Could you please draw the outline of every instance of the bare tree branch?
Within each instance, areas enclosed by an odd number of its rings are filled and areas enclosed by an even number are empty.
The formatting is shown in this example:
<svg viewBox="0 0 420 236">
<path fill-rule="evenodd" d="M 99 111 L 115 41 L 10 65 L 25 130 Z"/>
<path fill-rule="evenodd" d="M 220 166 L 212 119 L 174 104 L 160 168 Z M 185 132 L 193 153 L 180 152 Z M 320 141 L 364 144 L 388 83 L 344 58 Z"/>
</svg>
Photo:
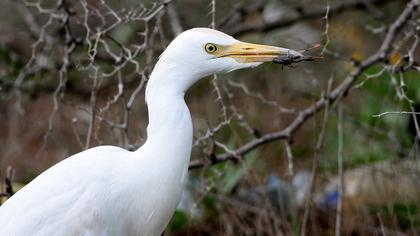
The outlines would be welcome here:
<svg viewBox="0 0 420 236">
<path fill-rule="evenodd" d="M 292 25 L 296 23 L 311 19 L 315 19 L 320 18 L 325 16 L 325 7 L 307 7 L 303 6 L 295 7 L 296 14 L 291 15 L 286 17 L 282 17 L 277 20 L 278 21 L 268 22 L 261 25 L 239 25 L 239 27 L 235 27 L 234 31 L 230 33 L 236 36 L 240 36 L 248 33 L 255 32 L 267 32 Z M 368 8 L 369 6 L 380 5 L 390 2 L 395 0 L 347 0 L 345 1 L 337 1 L 335 4 L 331 4 L 328 12 L 328 16 L 331 17 L 339 14 L 345 11 L 352 9 Z"/>
<path fill-rule="evenodd" d="M 335 103 L 342 99 L 343 96 L 347 94 L 354 83 L 361 74 L 369 67 L 377 63 L 384 61 L 389 55 L 392 48 L 392 44 L 397 36 L 397 35 L 406 24 L 412 15 L 418 8 L 420 4 L 420 0 L 412 0 L 396 20 L 391 24 L 387 33 L 378 51 L 357 65 L 349 74 L 335 89 L 331 91 L 326 98 L 322 97 L 312 105 L 299 112 L 295 119 L 287 127 L 282 130 L 262 135 L 261 137 L 253 140 L 234 150 L 235 155 L 228 153 L 223 153 L 216 156 L 209 161 L 208 159 L 193 160 L 190 164 L 190 169 L 201 167 L 205 165 L 212 164 L 234 159 L 237 156 L 242 156 L 262 145 L 271 142 L 283 139 L 292 140 L 294 133 L 310 118 L 324 108 L 325 108 L 328 102 Z"/>
</svg>

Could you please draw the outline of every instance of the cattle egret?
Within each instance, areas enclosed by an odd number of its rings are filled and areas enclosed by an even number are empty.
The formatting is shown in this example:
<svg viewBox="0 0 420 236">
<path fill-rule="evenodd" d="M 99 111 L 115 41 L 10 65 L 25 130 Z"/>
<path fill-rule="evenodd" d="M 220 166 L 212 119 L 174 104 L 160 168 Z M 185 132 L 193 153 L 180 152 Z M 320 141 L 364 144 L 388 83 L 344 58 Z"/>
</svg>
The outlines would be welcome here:
<svg viewBox="0 0 420 236">
<path fill-rule="evenodd" d="M 240 42 L 227 34 L 214 30 L 205 28 L 195 28 L 183 32 L 172 41 L 160 57 L 151 74 L 146 90 L 146 99 L 148 110 L 149 123 L 147 129 L 147 140 L 138 150 L 131 152 L 115 146 L 99 146 L 80 152 L 60 162 L 44 172 L 6 201 L 0 208 L 0 235 L 8 236 L 65 235 L 126 235 L 159 236 L 163 232 L 175 210 L 181 196 L 185 182 L 191 154 L 193 131 L 190 113 L 184 99 L 184 95 L 188 88 L 201 78 L 216 73 L 228 72 L 243 68 L 254 67 L 279 56 L 303 56 L 299 52 L 284 48 Z"/>
</svg>

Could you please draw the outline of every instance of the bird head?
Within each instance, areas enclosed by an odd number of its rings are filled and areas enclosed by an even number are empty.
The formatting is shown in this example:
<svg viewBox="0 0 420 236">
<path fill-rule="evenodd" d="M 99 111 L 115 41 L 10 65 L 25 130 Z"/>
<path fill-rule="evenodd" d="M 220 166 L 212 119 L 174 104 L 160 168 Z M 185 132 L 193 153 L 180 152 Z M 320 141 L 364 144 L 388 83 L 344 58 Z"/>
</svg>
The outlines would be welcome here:
<svg viewBox="0 0 420 236">
<path fill-rule="evenodd" d="M 292 56 L 302 56 L 302 54 L 294 50 L 285 48 L 256 44 L 242 42 L 226 34 L 219 31 L 207 28 L 193 28 L 182 33 L 173 40 L 161 56 L 161 60 L 170 61 L 175 65 L 178 70 L 183 68 L 194 74 L 195 77 L 201 78 L 212 74 L 219 73 L 230 72 L 239 69 L 258 66 L 264 62 L 272 61 L 274 58 L 287 55 Z"/>
</svg>

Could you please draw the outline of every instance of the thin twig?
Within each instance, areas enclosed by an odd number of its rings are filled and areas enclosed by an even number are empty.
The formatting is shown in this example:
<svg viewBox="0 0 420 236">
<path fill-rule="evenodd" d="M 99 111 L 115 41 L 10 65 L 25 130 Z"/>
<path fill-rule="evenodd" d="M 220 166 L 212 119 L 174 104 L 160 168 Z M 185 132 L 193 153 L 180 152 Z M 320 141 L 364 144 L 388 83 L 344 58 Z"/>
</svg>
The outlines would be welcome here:
<svg viewBox="0 0 420 236">
<path fill-rule="evenodd" d="M 343 168 L 344 150 L 344 138 L 343 117 L 343 109 L 341 105 L 338 108 L 338 175 L 339 179 L 338 184 L 338 195 L 339 193 L 337 204 L 336 216 L 335 235 L 339 236 L 341 231 L 342 217 L 342 206 L 343 202 L 344 186 L 344 173 Z"/>
<path fill-rule="evenodd" d="M 322 147 L 324 143 L 326 128 L 328 123 L 329 117 L 330 102 L 328 101 L 325 107 L 322 124 L 320 132 L 318 138 L 314 154 L 312 166 L 312 172 L 311 181 L 309 185 L 309 192 L 306 197 L 304 214 L 300 234 L 302 236 L 306 235 L 306 228 L 309 218 L 310 210 L 312 201 L 312 197 L 315 189 L 315 184 L 318 172 L 319 166 Z M 329 81 L 326 96 L 326 98 L 331 90 L 332 82 L 332 77 Z"/>
<path fill-rule="evenodd" d="M 402 115 L 400 114 L 416 115 L 420 115 L 420 112 L 410 111 L 386 111 L 388 112 L 383 112 L 379 114 L 372 115 L 372 117 L 381 117 L 387 115 L 395 114 L 399 114 Z"/>
<path fill-rule="evenodd" d="M 293 176 L 294 174 L 294 170 L 293 165 L 294 167 L 293 160 L 293 155 L 290 143 L 287 140 L 283 143 L 285 143 L 286 152 L 287 156 L 288 166 L 286 174 L 289 176 Z"/>
</svg>

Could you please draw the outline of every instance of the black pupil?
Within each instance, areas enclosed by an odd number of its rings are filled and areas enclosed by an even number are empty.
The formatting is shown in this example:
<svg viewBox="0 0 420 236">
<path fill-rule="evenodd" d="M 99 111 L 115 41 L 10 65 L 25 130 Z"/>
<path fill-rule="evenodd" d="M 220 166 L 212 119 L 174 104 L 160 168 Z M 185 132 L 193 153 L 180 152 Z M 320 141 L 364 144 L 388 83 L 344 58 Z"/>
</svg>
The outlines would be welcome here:
<svg viewBox="0 0 420 236">
<path fill-rule="evenodd" d="M 214 46 L 211 46 L 211 44 L 208 48 L 209 51 L 214 51 Z"/>
</svg>

